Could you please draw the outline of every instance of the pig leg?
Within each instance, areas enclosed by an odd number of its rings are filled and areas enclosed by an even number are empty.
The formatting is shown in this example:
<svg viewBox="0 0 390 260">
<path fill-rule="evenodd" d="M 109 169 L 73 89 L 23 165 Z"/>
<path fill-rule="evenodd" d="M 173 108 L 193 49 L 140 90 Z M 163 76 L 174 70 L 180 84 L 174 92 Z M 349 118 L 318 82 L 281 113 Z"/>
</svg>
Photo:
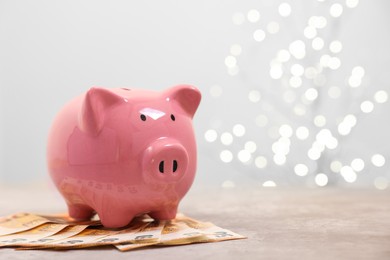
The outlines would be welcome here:
<svg viewBox="0 0 390 260">
<path fill-rule="evenodd" d="M 105 227 L 110 228 L 118 228 L 126 226 L 133 219 L 137 212 L 133 212 L 130 208 L 130 210 L 125 207 L 126 203 L 127 205 L 129 201 L 116 199 L 111 196 L 104 196 L 98 201 L 100 203 L 95 206 L 96 210 L 101 222 Z"/>
<path fill-rule="evenodd" d="M 129 224 L 132 219 L 134 218 L 134 214 L 126 212 L 111 210 L 113 211 L 106 211 L 98 212 L 99 217 L 101 222 L 105 227 L 110 228 L 118 228 L 123 227 Z"/>
<path fill-rule="evenodd" d="M 84 205 L 76 204 L 68 204 L 68 208 L 69 216 L 77 220 L 89 220 L 94 214 L 94 210 Z"/>
<path fill-rule="evenodd" d="M 153 211 L 149 213 L 148 213 L 153 219 L 160 220 L 167 220 L 174 219 L 176 218 L 177 210 L 177 206 L 178 208 L 177 204 L 175 207 L 166 208 L 158 211 Z"/>
</svg>

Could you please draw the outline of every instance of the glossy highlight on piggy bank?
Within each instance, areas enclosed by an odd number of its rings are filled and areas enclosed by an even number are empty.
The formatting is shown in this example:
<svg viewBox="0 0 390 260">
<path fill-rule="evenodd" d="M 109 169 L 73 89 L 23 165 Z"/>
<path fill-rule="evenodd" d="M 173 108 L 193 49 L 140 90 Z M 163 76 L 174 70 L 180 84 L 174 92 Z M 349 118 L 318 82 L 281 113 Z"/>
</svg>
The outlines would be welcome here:
<svg viewBox="0 0 390 260">
<path fill-rule="evenodd" d="M 126 226 L 136 215 L 147 213 L 154 219 L 163 220 L 175 218 L 179 203 L 191 186 L 195 176 L 197 161 L 197 152 L 192 120 L 201 99 L 200 90 L 188 85 L 179 85 L 160 92 L 148 90 L 119 88 L 111 89 L 94 87 L 66 104 L 55 118 L 49 133 L 47 148 L 47 157 L 48 169 L 53 181 L 65 200 L 71 217 L 80 220 L 90 219 L 96 212 L 104 226 L 114 228 Z"/>
</svg>

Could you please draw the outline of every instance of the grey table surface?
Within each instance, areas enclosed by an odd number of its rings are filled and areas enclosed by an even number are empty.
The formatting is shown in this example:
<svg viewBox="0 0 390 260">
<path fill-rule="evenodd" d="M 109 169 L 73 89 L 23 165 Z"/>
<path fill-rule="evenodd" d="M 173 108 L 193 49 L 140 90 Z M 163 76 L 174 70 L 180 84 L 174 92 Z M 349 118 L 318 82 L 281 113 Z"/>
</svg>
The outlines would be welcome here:
<svg viewBox="0 0 390 260">
<path fill-rule="evenodd" d="M 247 239 L 229 241 L 178 246 L 148 248 L 125 252 L 121 252 L 112 247 L 61 251 L 47 251 L 39 250 L 17 251 L 11 248 L 0 248 L 0 259 L 114 259 L 277 259 L 390 259 L 390 190 L 382 191 L 363 189 L 325 189 L 239 188 L 224 189 L 208 187 L 197 188 L 190 191 L 181 203 L 180 211 L 189 216 L 200 220 L 212 222 L 217 225 L 248 237 Z M 57 213 L 66 211 L 65 204 L 54 188 L 47 185 L 32 185 L 24 187 L 12 187 L 0 186 L 0 215 L 4 216 L 18 212 L 49 213 Z"/>
</svg>

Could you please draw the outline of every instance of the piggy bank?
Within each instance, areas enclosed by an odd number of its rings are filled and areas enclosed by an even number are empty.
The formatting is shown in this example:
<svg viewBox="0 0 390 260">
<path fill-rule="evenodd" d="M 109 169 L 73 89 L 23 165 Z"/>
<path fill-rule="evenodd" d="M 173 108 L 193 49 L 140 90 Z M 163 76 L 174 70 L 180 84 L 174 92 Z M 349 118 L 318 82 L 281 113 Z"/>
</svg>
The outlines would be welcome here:
<svg viewBox="0 0 390 260">
<path fill-rule="evenodd" d="M 179 202 L 188 191 L 194 180 L 197 162 L 197 152 L 192 120 L 201 99 L 201 94 L 196 88 L 188 85 L 179 85 L 160 92 L 147 90 L 119 88 L 109 89 L 94 87 L 66 104 L 55 118 L 49 133 L 47 148 L 47 156 L 48 170 L 53 181 L 65 200 L 71 217 L 78 220 L 87 220 L 97 213 L 104 227 L 114 228 L 126 226 L 137 215 L 146 213 L 156 220 L 166 220 L 175 218 Z"/>
</svg>

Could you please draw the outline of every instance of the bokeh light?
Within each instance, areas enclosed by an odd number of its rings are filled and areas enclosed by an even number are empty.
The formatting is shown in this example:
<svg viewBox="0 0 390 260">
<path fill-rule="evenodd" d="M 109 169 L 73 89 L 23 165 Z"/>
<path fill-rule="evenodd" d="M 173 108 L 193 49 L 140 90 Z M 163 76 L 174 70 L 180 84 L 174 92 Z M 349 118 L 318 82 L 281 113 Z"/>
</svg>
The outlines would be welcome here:
<svg viewBox="0 0 390 260">
<path fill-rule="evenodd" d="M 380 177 L 382 176 L 375 178 L 374 183 L 375 188 L 377 188 L 379 190 L 384 190 L 388 188 L 389 186 L 389 180 L 384 177 Z"/>
<path fill-rule="evenodd" d="M 377 103 L 384 103 L 388 101 L 388 93 L 384 90 L 380 90 L 375 93 L 374 98 Z"/>
<path fill-rule="evenodd" d="M 315 101 L 313 100 L 317 99 L 318 95 L 318 93 L 317 89 L 313 88 L 310 88 L 306 90 L 305 94 L 305 98 L 310 101 Z"/>
<path fill-rule="evenodd" d="M 305 43 L 301 40 L 297 40 L 292 42 L 291 42 L 289 46 L 289 50 L 292 56 L 293 55 L 297 60 L 302 59 L 305 57 L 306 53 L 306 47 Z"/>
<path fill-rule="evenodd" d="M 257 149 L 257 144 L 253 141 L 248 141 L 244 144 L 246 145 L 244 146 L 246 151 L 248 151 L 250 153 L 254 153 Z"/>
<path fill-rule="evenodd" d="M 302 85 L 302 81 L 301 77 L 300 77 L 295 76 L 291 77 L 289 81 L 289 85 L 294 88 L 298 88 L 299 87 Z"/>
<path fill-rule="evenodd" d="M 340 169 L 340 173 L 346 182 L 351 183 L 355 182 L 357 179 L 357 175 L 353 169 L 349 166 L 344 166 Z"/>
<path fill-rule="evenodd" d="M 283 74 L 283 70 L 281 64 L 272 64 L 270 70 L 270 77 L 273 79 L 279 79 L 281 78 Z"/>
<path fill-rule="evenodd" d="M 306 68 L 305 71 L 305 77 L 308 79 L 314 79 L 318 74 L 318 72 L 316 68 L 311 66 L 310 66 Z"/>
<path fill-rule="evenodd" d="M 365 163 L 363 159 L 359 158 L 356 158 L 352 160 L 351 165 L 352 169 L 357 172 L 359 172 L 363 170 L 365 166 Z"/>
<path fill-rule="evenodd" d="M 262 42 L 265 39 L 266 35 L 264 31 L 265 30 L 259 29 L 255 31 L 254 30 L 253 36 L 254 40 L 258 42 Z"/>
<path fill-rule="evenodd" d="M 290 71 L 292 75 L 299 77 L 303 75 L 304 73 L 304 67 L 300 64 L 293 64 L 291 67 Z"/>
<path fill-rule="evenodd" d="M 386 161 L 384 156 L 380 154 L 375 154 L 371 157 L 371 161 L 373 165 L 377 167 L 381 167 L 385 165 Z"/>
<path fill-rule="evenodd" d="M 249 92 L 248 97 L 248 98 L 251 102 L 256 103 L 260 101 L 261 97 L 261 95 L 259 91 L 257 90 L 253 90 Z"/>
<path fill-rule="evenodd" d="M 260 14 L 258 10 L 252 9 L 250 10 L 249 10 L 247 14 L 247 18 L 249 22 L 254 23 L 258 22 L 260 18 Z"/>
<path fill-rule="evenodd" d="M 233 155 L 231 151 L 227 150 L 223 150 L 222 152 L 221 150 L 220 157 L 221 161 L 227 163 L 231 162 L 233 159 Z"/>
<path fill-rule="evenodd" d="M 238 153 L 237 157 L 239 161 L 241 161 L 243 163 L 248 163 L 251 159 L 252 155 L 251 154 L 248 150 L 240 150 Z"/>
<path fill-rule="evenodd" d="M 350 8 L 353 8 L 357 7 L 358 3 L 359 5 L 359 0 L 346 0 L 346 6 Z"/>
<path fill-rule="evenodd" d="M 262 186 L 265 187 L 276 187 L 277 186 L 275 182 L 270 180 L 266 181 L 265 181 Z"/>
<path fill-rule="evenodd" d="M 317 36 L 317 29 L 313 26 L 307 26 L 304 30 L 304 36 L 308 39 L 312 39 Z"/>
<path fill-rule="evenodd" d="M 304 140 L 308 138 L 309 134 L 309 130 L 308 128 L 304 126 L 301 126 L 296 129 L 296 137 L 301 140 Z"/>
<path fill-rule="evenodd" d="M 311 16 L 308 21 L 309 26 L 311 26 L 315 28 L 322 29 L 326 27 L 327 23 L 327 21 L 325 17 L 323 16 Z"/>
<path fill-rule="evenodd" d="M 245 127 L 241 124 L 236 124 L 235 126 L 234 124 L 233 130 L 233 134 L 238 137 L 240 137 L 244 136 L 246 131 Z"/>
<path fill-rule="evenodd" d="M 285 155 L 281 154 L 276 154 L 273 156 L 273 160 L 276 165 L 283 165 L 285 164 L 287 159 Z"/>
<path fill-rule="evenodd" d="M 322 38 L 318 37 L 317 37 L 313 39 L 312 43 L 312 47 L 313 49 L 319 51 L 317 50 L 321 50 L 324 46 L 324 40 Z"/>
<path fill-rule="evenodd" d="M 332 161 L 330 165 L 331 172 L 332 170 L 335 173 L 339 173 L 341 169 L 343 166 L 341 162 L 337 160 L 333 161 Z"/>
<path fill-rule="evenodd" d="M 318 186 L 322 187 L 327 185 L 328 183 L 328 179 L 327 175 L 324 174 L 324 173 L 320 173 L 315 176 L 315 182 Z"/>
<path fill-rule="evenodd" d="M 227 145 L 231 145 L 233 142 L 233 136 L 232 134 L 228 132 L 223 132 L 225 133 L 222 133 L 220 137 L 221 141 L 222 144 Z"/>
<path fill-rule="evenodd" d="M 262 169 L 266 167 L 268 162 L 266 158 L 267 157 L 262 156 L 258 156 L 257 158 L 256 156 L 255 162 L 255 166 L 258 168 Z"/>
<path fill-rule="evenodd" d="M 342 43 L 340 41 L 336 40 L 334 41 L 332 41 L 329 46 L 329 50 L 333 53 L 336 53 L 334 54 L 341 52 L 342 48 Z"/>
<path fill-rule="evenodd" d="M 281 3 L 279 6 L 278 10 L 280 15 L 283 17 L 286 17 L 290 15 L 291 13 L 291 8 L 290 4 L 286 3 Z"/>
<path fill-rule="evenodd" d="M 212 85 L 209 90 L 210 97 L 220 102 L 233 97 L 248 112 L 242 117 L 230 117 L 228 125 L 221 123 L 211 125 L 204 133 L 204 141 L 219 146 L 219 157 L 222 162 L 236 164 L 247 169 L 254 169 L 263 187 L 270 187 L 296 181 L 303 185 L 321 187 L 335 185 L 346 187 L 370 181 L 369 185 L 379 190 L 388 189 L 389 179 L 385 174 L 386 157 L 379 153 L 377 146 L 369 146 L 353 150 L 347 147 L 353 145 L 358 147 L 362 141 L 356 142 L 352 141 L 361 132 L 367 117 L 371 120 L 388 105 L 389 93 L 386 85 L 378 85 L 372 75 L 372 66 L 359 56 L 351 55 L 350 42 L 346 42 L 343 34 L 331 32 L 344 26 L 345 21 L 359 4 L 359 0 L 331 1 L 319 0 L 314 3 L 318 8 L 310 13 L 303 12 L 298 3 L 283 1 L 273 5 L 269 3 L 262 8 L 261 4 L 233 13 L 233 25 L 240 25 L 239 32 L 244 38 L 235 40 L 223 57 L 225 67 L 229 75 L 234 76 L 234 88 L 227 83 Z M 286 172 L 294 173 L 294 180 L 286 178 L 279 182 L 280 175 L 267 176 L 276 169 L 286 169 Z M 221 186 L 227 188 L 235 187 L 238 182 L 228 178 Z M 248 60 L 255 62 L 257 67 L 248 66 Z M 277 17 L 269 16 L 272 7 Z M 242 88 L 241 94 L 232 92 Z M 300 15 L 299 23 L 295 18 Z M 367 176 L 366 171 L 373 172 Z M 268 49 L 273 52 L 268 54 Z"/>
<path fill-rule="evenodd" d="M 217 140 L 218 136 L 217 132 L 213 129 L 210 129 L 206 131 L 204 136 L 207 142 L 213 142 Z"/>
<path fill-rule="evenodd" d="M 221 187 L 222 185 L 222 188 L 228 189 L 236 187 L 236 186 L 235 182 L 234 182 L 230 180 L 226 180 L 222 183 Z"/>
<path fill-rule="evenodd" d="M 275 34 L 279 32 L 280 28 L 280 27 L 279 23 L 278 23 L 274 21 L 273 21 L 269 23 L 268 23 L 267 27 L 267 31 L 271 34 Z"/>
<path fill-rule="evenodd" d="M 362 112 L 367 113 L 368 113 L 372 112 L 374 108 L 374 104 L 370 101 L 366 100 L 367 101 L 363 101 L 360 106 L 360 107 L 362 111 Z"/>
<path fill-rule="evenodd" d="M 261 127 L 265 127 L 268 123 L 268 121 L 269 121 L 267 116 L 260 114 L 262 115 L 258 115 L 255 119 L 255 122 L 257 126 Z"/>
<path fill-rule="evenodd" d="M 331 16 L 334 17 L 340 17 L 343 12 L 343 7 L 342 5 L 338 3 L 333 3 L 335 4 L 332 4 L 329 11 Z"/>
<path fill-rule="evenodd" d="M 307 165 L 300 163 L 302 164 L 299 164 L 295 165 L 294 170 L 295 174 L 299 176 L 306 176 L 308 174 L 309 170 L 309 167 L 308 169 Z"/>
<path fill-rule="evenodd" d="M 280 50 L 279 50 L 277 54 L 277 60 L 280 62 L 287 62 L 290 58 L 291 55 L 290 55 L 289 51 L 288 51 L 284 49 Z"/>
<path fill-rule="evenodd" d="M 321 115 L 318 115 L 314 117 L 314 125 L 318 127 L 324 127 L 326 124 L 326 120 L 325 116 Z"/>
<path fill-rule="evenodd" d="M 230 53 L 235 56 L 239 56 L 242 52 L 242 48 L 241 45 L 237 44 L 233 44 L 230 48 Z"/>
<path fill-rule="evenodd" d="M 237 63 L 237 61 L 236 57 L 230 55 L 226 57 L 225 60 L 225 65 L 229 68 L 235 67 Z"/>
<path fill-rule="evenodd" d="M 287 124 L 283 124 L 285 125 L 280 126 L 279 130 L 279 134 L 283 137 L 284 137 L 288 138 L 292 136 L 293 132 L 293 130 L 291 126 Z"/>
</svg>

